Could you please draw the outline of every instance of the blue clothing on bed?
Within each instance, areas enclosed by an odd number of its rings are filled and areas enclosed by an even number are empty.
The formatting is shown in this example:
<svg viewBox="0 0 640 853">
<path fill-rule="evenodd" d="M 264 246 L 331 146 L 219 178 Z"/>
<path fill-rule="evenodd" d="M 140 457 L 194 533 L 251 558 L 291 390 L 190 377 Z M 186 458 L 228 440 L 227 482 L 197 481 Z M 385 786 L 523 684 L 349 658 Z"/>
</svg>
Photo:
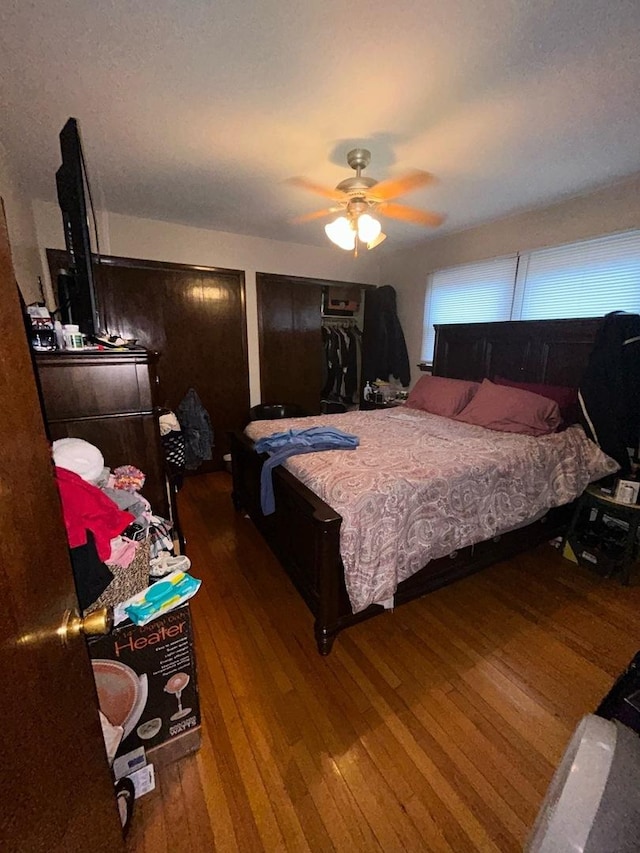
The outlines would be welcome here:
<svg viewBox="0 0 640 853">
<path fill-rule="evenodd" d="M 295 429 L 277 433 L 264 437 L 255 442 L 254 447 L 258 453 L 266 452 L 272 455 L 263 464 L 261 475 L 261 507 L 264 515 L 271 515 L 275 510 L 275 501 L 272 478 L 272 470 L 291 456 L 314 452 L 336 449 L 355 449 L 359 443 L 358 437 L 330 427 L 312 427 L 307 429 Z"/>
</svg>

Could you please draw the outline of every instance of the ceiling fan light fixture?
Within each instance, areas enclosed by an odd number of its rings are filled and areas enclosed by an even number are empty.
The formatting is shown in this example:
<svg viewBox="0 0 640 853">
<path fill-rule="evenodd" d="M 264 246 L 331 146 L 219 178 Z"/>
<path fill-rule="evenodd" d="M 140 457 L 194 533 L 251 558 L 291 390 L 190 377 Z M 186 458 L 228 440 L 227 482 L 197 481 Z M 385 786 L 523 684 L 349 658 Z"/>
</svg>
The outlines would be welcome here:
<svg viewBox="0 0 640 853">
<path fill-rule="evenodd" d="M 357 222 L 358 238 L 363 242 L 368 244 L 371 243 L 377 239 L 381 232 L 381 224 L 369 214 L 366 213 L 359 216 Z"/>
<path fill-rule="evenodd" d="M 421 210 L 397 203 L 393 200 L 407 193 L 434 183 L 434 176 L 421 170 L 415 169 L 399 176 L 380 181 L 362 175 L 362 171 L 368 167 L 371 157 L 369 150 L 357 148 L 347 152 L 347 164 L 357 172 L 355 176 L 342 181 L 333 189 L 323 186 L 304 178 L 291 178 L 289 183 L 320 195 L 331 200 L 335 205 L 326 210 L 315 211 L 292 220 L 298 222 L 311 221 L 342 209 L 346 213 L 324 227 L 330 242 L 347 251 L 353 250 L 357 258 L 360 244 L 366 245 L 368 249 L 373 249 L 386 239 L 379 221 L 369 214 L 371 210 L 380 215 L 422 226 L 436 228 L 442 224 L 445 217 L 434 212 Z"/>
<path fill-rule="evenodd" d="M 372 240 L 367 243 L 367 249 L 371 250 L 382 243 L 386 238 L 386 234 L 380 231 L 380 233 Z"/>
<path fill-rule="evenodd" d="M 330 240 L 336 245 L 345 250 L 354 250 L 355 244 L 356 234 L 349 220 L 345 217 L 341 216 L 325 226 L 325 232 Z"/>
</svg>

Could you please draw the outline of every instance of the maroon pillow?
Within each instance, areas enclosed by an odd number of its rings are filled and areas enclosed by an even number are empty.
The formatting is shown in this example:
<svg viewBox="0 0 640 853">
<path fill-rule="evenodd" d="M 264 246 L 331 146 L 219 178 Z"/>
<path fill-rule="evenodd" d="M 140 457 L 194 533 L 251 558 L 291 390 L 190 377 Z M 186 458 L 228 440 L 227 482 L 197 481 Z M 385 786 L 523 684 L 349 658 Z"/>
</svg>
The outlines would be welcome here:
<svg viewBox="0 0 640 853">
<path fill-rule="evenodd" d="M 579 419 L 579 410 L 577 388 L 539 383 L 530 383 L 513 381 L 504 377 L 496 376 L 493 380 L 494 384 L 516 388 L 546 397 L 558 403 L 562 419 L 565 425 L 576 423 Z"/>
<path fill-rule="evenodd" d="M 453 417 L 463 410 L 480 387 L 479 383 L 442 377 L 435 377 L 427 374 L 419 380 L 409 394 L 406 405 L 410 408 L 421 410 L 446 417 Z"/>
<path fill-rule="evenodd" d="M 556 431 L 561 423 L 561 419 L 558 404 L 548 398 L 523 390 L 495 384 L 485 379 L 473 399 L 455 419 L 494 430 L 517 433 L 533 436 L 540 436 Z"/>
</svg>

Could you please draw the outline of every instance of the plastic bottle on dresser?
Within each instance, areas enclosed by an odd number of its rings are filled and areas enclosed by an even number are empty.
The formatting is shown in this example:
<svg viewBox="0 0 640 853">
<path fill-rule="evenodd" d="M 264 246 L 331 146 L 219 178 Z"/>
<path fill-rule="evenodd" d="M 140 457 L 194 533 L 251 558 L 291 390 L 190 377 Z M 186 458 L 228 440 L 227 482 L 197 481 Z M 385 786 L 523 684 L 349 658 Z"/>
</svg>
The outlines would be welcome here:
<svg viewBox="0 0 640 853">
<path fill-rule="evenodd" d="M 84 341 L 82 333 L 79 330 L 79 326 L 74 324 L 67 324 L 62 327 L 65 348 L 71 350 L 76 350 L 83 349 L 84 345 Z"/>
</svg>

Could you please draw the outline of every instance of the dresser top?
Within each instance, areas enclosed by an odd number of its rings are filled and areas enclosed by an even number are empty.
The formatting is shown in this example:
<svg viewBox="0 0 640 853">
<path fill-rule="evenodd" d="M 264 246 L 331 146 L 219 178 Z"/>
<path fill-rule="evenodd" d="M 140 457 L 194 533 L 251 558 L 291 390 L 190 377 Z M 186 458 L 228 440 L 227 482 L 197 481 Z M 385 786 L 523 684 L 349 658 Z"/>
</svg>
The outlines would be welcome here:
<svg viewBox="0 0 640 853">
<path fill-rule="evenodd" d="M 97 364 L 150 363 L 157 362 L 160 353 L 142 348 L 123 350 L 107 349 L 103 350 L 93 349 L 87 349 L 74 351 L 68 350 L 57 350 L 49 352 L 36 352 L 35 354 L 38 365 L 56 366 L 67 366 L 71 364 Z"/>
</svg>

